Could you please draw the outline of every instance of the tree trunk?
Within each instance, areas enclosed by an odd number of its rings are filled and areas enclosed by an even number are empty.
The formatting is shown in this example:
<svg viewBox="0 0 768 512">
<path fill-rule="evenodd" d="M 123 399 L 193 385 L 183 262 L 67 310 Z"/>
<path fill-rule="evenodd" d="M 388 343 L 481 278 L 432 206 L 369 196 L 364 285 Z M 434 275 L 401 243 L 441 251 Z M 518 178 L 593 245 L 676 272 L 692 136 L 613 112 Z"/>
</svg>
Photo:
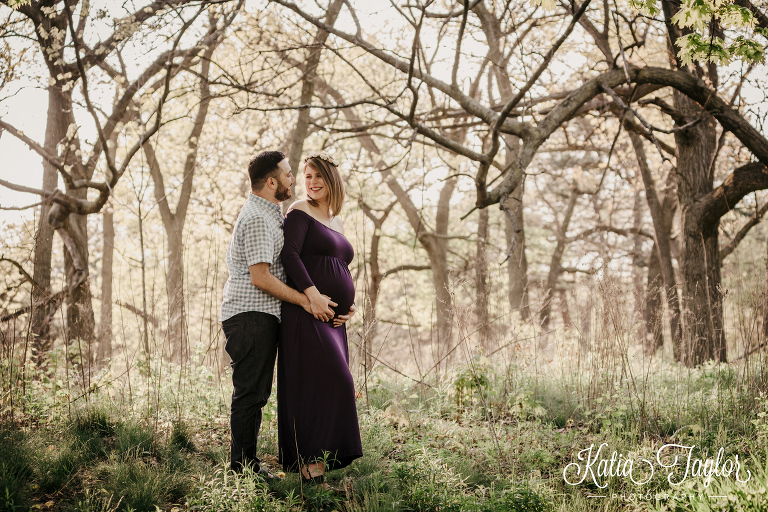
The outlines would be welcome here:
<svg viewBox="0 0 768 512">
<path fill-rule="evenodd" d="M 114 215 L 112 207 L 109 203 L 103 211 L 103 243 L 101 295 L 101 306 L 99 328 L 99 341 L 96 361 L 98 365 L 103 365 L 107 359 L 111 359 L 112 355 L 112 306 L 113 302 L 112 295 L 113 265 L 115 230 L 114 232 Z"/>
<path fill-rule="evenodd" d="M 113 302 L 112 293 L 115 231 L 114 226 L 114 213 L 113 204 L 110 200 L 102 211 L 103 239 L 101 281 L 101 304 L 96 362 L 97 366 L 103 365 L 107 360 L 112 358 L 112 310 Z M 111 137 L 112 145 L 105 149 L 110 158 L 114 161 L 117 144 L 117 132 Z"/>
<path fill-rule="evenodd" d="M 83 370 L 87 369 L 89 375 L 92 358 L 93 343 L 95 339 L 95 323 L 90 286 L 90 278 L 86 277 L 84 281 L 77 286 L 67 295 L 66 326 L 65 337 L 69 350 L 75 350 L 79 356 L 79 363 Z M 87 225 L 87 216 L 71 213 L 68 219 L 69 227 L 68 231 L 74 242 L 77 251 L 82 259 L 82 263 L 87 273 L 89 257 Z M 65 270 L 69 280 L 76 270 L 72 256 L 69 251 L 65 251 Z M 70 195 L 82 200 L 86 196 L 78 191 L 69 191 Z"/>
<path fill-rule="evenodd" d="M 428 255 L 432 269 L 436 298 L 437 326 L 437 339 L 441 345 L 449 343 L 451 332 L 452 302 L 449 290 L 449 276 L 447 266 L 447 236 L 450 207 L 450 200 L 456 185 L 456 178 L 447 180 L 440 193 L 437 210 L 435 233 L 429 232 L 423 221 L 420 212 L 394 174 L 392 169 L 382 157 L 381 151 L 371 135 L 365 131 L 363 123 L 353 108 L 349 107 L 342 110 L 348 122 L 355 128 L 363 128 L 358 139 L 365 150 L 375 157 L 375 166 L 379 171 L 383 182 L 393 193 L 404 212 L 417 239 Z M 325 92 L 339 104 L 346 103 L 342 94 L 318 79 Z M 465 129 L 458 133 L 453 133 L 454 139 L 462 140 L 466 133 Z M 436 350 L 437 360 L 442 360 L 443 348 Z"/>
<path fill-rule="evenodd" d="M 645 339 L 644 348 L 646 355 L 653 355 L 658 350 L 662 348 L 664 340 L 663 335 L 663 278 L 661 272 L 661 268 L 658 249 L 654 241 L 649 257 L 647 282 L 644 312 L 646 338 Z"/>
<path fill-rule="evenodd" d="M 87 222 L 87 216 L 73 213 L 63 216 L 61 210 L 55 212 L 54 227 L 61 227 L 65 237 L 71 238 L 71 244 L 66 246 L 64 253 L 65 272 L 67 276 L 67 283 L 73 283 L 75 274 L 82 273 L 87 277 L 70 291 L 66 297 L 66 312 L 65 341 L 68 356 L 73 356 L 73 362 L 78 362 L 83 370 L 87 367 L 89 375 L 91 366 L 95 324 L 90 287 L 89 273 L 89 256 Z M 53 122 L 54 126 L 46 129 L 46 144 L 53 144 L 53 153 L 57 155 L 56 145 L 64 140 L 71 124 L 75 124 L 71 95 L 60 93 L 59 87 L 49 87 L 49 108 L 56 108 L 56 112 L 49 112 L 48 123 Z M 79 201 L 87 200 L 87 189 L 82 188 L 76 189 L 67 186 L 67 195 Z M 79 137 L 73 137 L 66 152 L 70 159 L 77 158 L 76 153 L 79 149 Z M 51 221 L 50 209 L 47 221 Z M 76 256 L 70 251 L 76 251 Z"/>
<path fill-rule="evenodd" d="M 48 223 L 48 214 L 51 204 L 45 203 L 41 207 L 38 229 L 35 239 L 33 278 L 40 288 L 32 287 L 32 303 L 36 305 L 32 310 L 31 326 L 33 359 L 37 368 L 42 369 L 46 366 L 48 353 L 52 347 L 52 340 L 50 334 L 50 323 L 57 304 L 50 303 L 46 300 L 52 291 L 51 284 L 52 251 L 54 228 Z M 63 113 L 65 103 L 57 88 L 51 86 L 48 91 L 49 102 L 44 146 L 46 151 L 52 154 L 57 154 L 57 145 L 66 135 L 66 120 Z M 58 182 L 58 170 L 43 159 L 43 191 L 54 191 Z"/>
<path fill-rule="evenodd" d="M 688 366 L 695 366 L 711 359 L 721 362 L 726 362 L 726 347 L 723 326 L 722 296 L 720 292 L 720 261 L 718 241 L 719 218 L 703 226 L 698 217 L 689 215 L 690 210 L 696 201 L 713 190 L 713 161 L 716 149 L 716 126 L 713 118 L 707 114 L 701 122 L 683 131 L 674 132 L 678 152 L 677 169 L 680 176 L 678 194 L 682 215 L 681 271 L 683 279 L 683 306 L 686 335 L 682 352 L 682 361 Z M 674 95 L 675 106 L 685 122 L 692 121 L 702 114 L 702 110 L 696 103 L 676 91 Z"/>
<path fill-rule="evenodd" d="M 579 301 L 578 308 L 580 320 L 580 327 L 578 341 L 581 352 L 585 354 L 589 352 L 591 348 L 591 341 L 592 299 L 592 288 L 590 287 L 585 298 Z"/>
<path fill-rule="evenodd" d="M 570 330 L 573 326 L 570 310 L 567 298 L 567 294 L 565 290 L 561 289 L 558 294 L 559 298 L 559 302 L 560 310 L 563 322 L 564 328 Z"/>
<path fill-rule="evenodd" d="M 726 344 L 723 326 L 722 296 L 720 290 L 721 279 L 718 240 L 719 222 L 705 230 L 691 229 L 685 236 L 683 249 L 684 253 L 682 267 L 684 283 L 684 305 L 686 316 L 687 337 L 683 360 L 687 366 L 695 366 L 711 359 L 720 362 L 727 362 Z"/>
<path fill-rule="evenodd" d="M 152 370 L 151 365 L 151 352 L 149 344 L 149 314 L 147 304 L 146 270 L 147 270 L 143 219 L 141 195 L 137 192 L 137 216 L 139 236 L 141 285 L 142 309 L 141 307 L 140 316 L 142 320 L 143 328 L 141 333 L 146 365 L 144 369 L 148 378 L 151 374 Z M 169 334 L 166 339 L 170 346 L 170 351 L 173 352 L 174 338 Z M 169 282 L 166 278 L 166 288 Z M 170 331 L 170 321 L 168 330 Z"/>
<path fill-rule="evenodd" d="M 642 248 L 643 238 L 639 232 L 642 226 L 643 214 L 641 194 L 637 191 L 633 208 L 633 227 L 636 231 L 633 237 L 632 262 L 633 298 L 634 298 L 633 313 L 633 321 L 637 324 L 636 336 L 637 342 L 645 346 L 646 332 L 644 320 L 645 314 L 645 305 L 642 266 L 643 254 Z"/>
<path fill-rule="evenodd" d="M 205 51 L 201 59 L 200 78 L 200 101 L 187 144 L 187 153 L 183 169 L 183 180 L 179 197 L 175 212 L 171 210 L 161 168 L 152 144 L 148 141 L 142 146 L 146 156 L 154 186 L 154 193 L 165 231 L 168 251 L 168 265 L 166 275 L 166 290 L 168 298 L 168 328 L 167 339 L 171 361 L 181 364 L 186 363 L 190 355 L 185 306 L 184 285 L 183 235 L 189 202 L 192 194 L 194 177 L 198 163 L 197 158 L 200 140 L 207 116 L 211 99 L 209 77 L 211 58 L 221 40 L 215 40 Z M 145 351 L 149 349 L 145 332 Z"/>
<path fill-rule="evenodd" d="M 766 243 L 767 252 L 765 278 L 765 284 L 763 302 L 763 324 L 762 328 L 763 332 L 763 339 L 768 341 L 768 243 Z"/>
<path fill-rule="evenodd" d="M 373 343 L 376 333 L 378 324 L 376 307 L 382 279 L 381 272 L 373 272 L 373 264 L 371 264 L 372 272 L 370 280 L 368 293 L 365 299 L 364 314 L 364 321 L 363 342 L 361 346 L 361 358 L 364 362 L 366 372 L 370 372 L 373 366 L 372 354 L 373 352 Z M 378 239 L 375 248 L 378 252 Z M 374 248 L 372 243 L 372 252 Z"/>
<path fill-rule="evenodd" d="M 183 247 L 182 233 L 183 229 L 180 228 L 167 233 L 168 253 L 168 267 L 166 279 L 166 289 L 169 303 L 168 338 L 170 345 L 170 356 L 172 361 L 179 363 L 186 362 L 190 357 L 187 323 L 185 311 L 184 282 Z M 176 216 L 176 224 L 180 219 Z"/>
<path fill-rule="evenodd" d="M 556 284 L 562 268 L 562 259 L 566 246 L 566 235 L 577 200 L 580 194 L 575 187 L 571 193 L 567 207 L 562 221 L 556 233 L 556 246 L 553 252 L 551 259 L 544 292 L 544 299 L 542 309 L 540 313 L 540 322 L 543 334 L 540 340 L 540 349 L 546 348 L 548 337 L 545 335 L 550 323 L 552 306 Z"/>
<path fill-rule="evenodd" d="M 487 249 L 489 214 L 488 208 L 479 210 L 475 266 L 475 284 L 476 291 L 475 312 L 480 346 L 485 353 L 489 353 L 490 331 L 488 308 L 489 301 L 488 272 Z"/>
<path fill-rule="evenodd" d="M 379 248 L 383 224 L 391 212 L 396 203 L 392 203 L 377 217 L 369 206 L 360 197 L 359 204 L 364 213 L 374 224 L 373 234 L 371 240 L 368 261 L 371 273 L 364 301 L 364 311 L 363 315 L 364 327 L 361 348 L 361 359 L 364 363 L 366 373 L 371 371 L 373 363 L 372 355 L 373 351 L 372 343 L 375 338 L 378 323 L 376 308 L 382 280 L 384 276 L 381 270 L 379 260 Z"/>
<path fill-rule="evenodd" d="M 329 35 L 326 31 L 318 29 L 308 57 L 306 61 L 302 78 L 302 88 L 299 105 L 310 105 L 314 96 L 316 71 L 320 61 L 322 50 Z M 301 158 L 310 122 L 310 108 L 299 110 L 296 124 L 292 134 L 292 140 L 288 157 L 289 164 L 297 176 L 303 173 L 301 166 Z M 333 0 L 327 9 L 325 21 L 330 26 L 334 25 L 343 4 L 343 0 Z M 293 199 L 282 202 L 283 213 L 287 212 L 290 205 L 295 199 L 295 182 L 291 187 Z"/>
<path fill-rule="evenodd" d="M 450 281 L 448 268 L 447 255 L 448 242 L 447 238 L 450 210 L 450 200 L 457 182 L 456 177 L 447 180 L 440 192 L 437 208 L 435 234 L 425 234 L 420 237 L 423 246 L 427 251 L 432 269 L 433 284 L 436 295 L 437 358 L 447 363 L 450 359 L 448 352 L 451 348 L 453 308 L 452 299 L 450 292 Z"/>
<path fill-rule="evenodd" d="M 523 209 L 523 183 L 521 182 L 511 193 L 507 200 L 506 208 L 513 214 L 514 222 L 505 214 L 505 231 L 508 255 L 508 299 L 510 312 L 519 311 L 521 320 L 528 320 L 530 316 L 528 289 L 527 260 L 525 253 L 525 243 Z M 492 64 L 489 73 L 489 82 L 492 76 L 497 82 L 501 104 L 508 102 L 513 96 L 515 91 L 507 71 L 507 67 L 509 56 L 505 56 L 500 44 L 504 37 L 500 19 L 495 17 L 482 2 L 476 3 L 473 10 L 477 16 L 488 45 L 488 58 Z M 523 146 L 521 138 L 507 134 L 503 135 L 505 143 L 505 167 L 511 170 Z"/>
<path fill-rule="evenodd" d="M 665 210 L 665 206 L 669 208 L 670 201 L 660 201 L 657 193 L 655 184 L 648 165 L 642 139 L 636 132 L 628 130 L 646 193 L 646 197 L 654 227 L 655 241 L 654 245 L 658 251 L 658 260 L 665 289 L 667 302 L 670 314 L 670 327 L 672 335 L 673 350 L 676 360 L 680 360 L 680 351 L 682 335 L 682 330 L 680 318 L 680 304 L 671 253 L 671 242 L 670 237 L 673 211 L 669 212 Z M 678 152 L 678 163 L 682 157 Z"/>
<path fill-rule="evenodd" d="M 508 261 L 508 300 L 511 311 L 519 311 L 522 320 L 527 320 L 530 316 L 529 296 L 527 268 L 527 260 L 525 252 L 525 239 L 522 194 L 523 186 L 518 186 L 510 196 L 507 202 L 507 208 L 513 213 L 517 226 L 505 215 L 505 230 L 507 250 L 514 245 Z"/>
</svg>

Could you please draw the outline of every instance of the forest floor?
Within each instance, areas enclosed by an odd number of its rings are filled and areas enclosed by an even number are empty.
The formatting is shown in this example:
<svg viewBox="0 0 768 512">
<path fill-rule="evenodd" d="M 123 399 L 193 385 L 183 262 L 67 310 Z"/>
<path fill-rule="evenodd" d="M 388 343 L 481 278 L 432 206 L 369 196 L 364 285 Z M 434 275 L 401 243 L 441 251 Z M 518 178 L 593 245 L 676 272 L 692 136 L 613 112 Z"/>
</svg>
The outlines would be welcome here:
<svg viewBox="0 0 768 512">
<path fill-rule="evenodd" d="M 693 370 L 663 364 L 640 372 L 581 372 L 550 376 L 533 376 L 510 365 L 498 366 L 478 358 L 472 364 L 454 368 L 440 383 L 419 384 L 403 379 L 371 377 L 359 400 L 359 419 L 365 455 L 347 468 L 328 473 L 331 490 L 301 483 L 295 473 L 267 484 L 248 473 L 237 477 L 227 472 L 229 428 L 226 374 L 219 382 L 208 370 L 135 378 L 130 390 L 116 388 L 117 378 L 98 381 L 89 395 L 78 394 L 61 380 L 29 379 L 0 432 L 0 510 L 85 511 L 291 511 L 506 511 L 609 510 L 768 510 L 768 375 L 763 364 L 707 366 Z M 265 410 L 259 449 L 268 468 L 278 473 L 274 396 Z"/>
</svg>

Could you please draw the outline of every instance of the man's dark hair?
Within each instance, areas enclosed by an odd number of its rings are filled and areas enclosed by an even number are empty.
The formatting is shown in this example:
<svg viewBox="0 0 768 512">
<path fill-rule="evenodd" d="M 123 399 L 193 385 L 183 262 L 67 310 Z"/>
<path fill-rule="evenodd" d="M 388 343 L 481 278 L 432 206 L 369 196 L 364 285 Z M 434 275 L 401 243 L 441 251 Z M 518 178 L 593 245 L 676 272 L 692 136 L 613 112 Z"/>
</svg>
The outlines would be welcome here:
<svg viewBox="0 0 768 512">
<path fill-rule="evenodd" d="M 280 151 L 264 151 L 253 158 L 249 163 L 248 170 L 252 191 L 260 191 L 264 186 L 269 178 L 274 175 L 278 165 L 286 156 Z"/>
</svg>

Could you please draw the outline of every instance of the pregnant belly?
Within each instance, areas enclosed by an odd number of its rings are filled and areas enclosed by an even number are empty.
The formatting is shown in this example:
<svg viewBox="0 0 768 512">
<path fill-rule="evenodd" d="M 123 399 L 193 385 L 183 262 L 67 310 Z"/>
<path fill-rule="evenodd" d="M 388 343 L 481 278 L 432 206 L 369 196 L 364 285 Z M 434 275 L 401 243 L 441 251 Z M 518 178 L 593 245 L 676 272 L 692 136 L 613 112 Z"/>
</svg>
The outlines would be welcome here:
<svg viewBox="0 0 768 512">
<path fill-rule="evenodd" d="M 330 257 L 316 257 L 306 267 L 310 277 L 320 293 L 328 296 L 339 305 L 333 308 L 337 315 L 347 313 L 354 302 L 354 285 L 349 271 L 347 266 L 343 261 Z"/>
</svg>

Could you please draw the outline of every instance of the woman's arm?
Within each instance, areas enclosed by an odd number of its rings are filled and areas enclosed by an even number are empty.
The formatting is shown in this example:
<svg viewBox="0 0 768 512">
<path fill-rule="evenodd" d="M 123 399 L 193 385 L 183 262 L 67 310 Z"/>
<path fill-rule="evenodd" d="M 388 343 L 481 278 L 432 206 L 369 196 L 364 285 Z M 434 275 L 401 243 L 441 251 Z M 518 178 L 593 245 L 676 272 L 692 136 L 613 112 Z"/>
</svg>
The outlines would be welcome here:
<svg viewBox="0 0 768 512">
<path fill-rule="evenodd" d="M 320 294 L 311 279 L 300 257 L 301 251 L 309 228 L 310 218 L 290 211 L 284 222 L 284 245 L 281 255 L 281 260 L 288 275 L 297 287 L 308 297 L 312 314 L 316 319 L 326 322 L 335 315 L 329 304 L 337 305 L 325 296 Z"/>
</svg>

